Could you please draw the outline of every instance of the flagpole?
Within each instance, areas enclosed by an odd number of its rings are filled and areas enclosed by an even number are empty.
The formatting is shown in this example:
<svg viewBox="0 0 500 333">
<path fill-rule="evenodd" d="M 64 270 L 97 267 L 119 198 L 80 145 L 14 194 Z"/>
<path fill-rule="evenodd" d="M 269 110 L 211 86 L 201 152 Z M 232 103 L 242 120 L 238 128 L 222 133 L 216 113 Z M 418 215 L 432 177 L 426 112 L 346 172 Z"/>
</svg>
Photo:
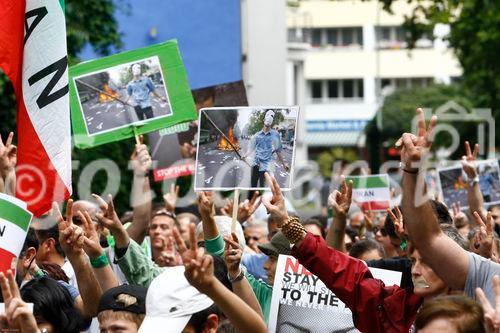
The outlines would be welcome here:
<svg viewBox="0 0 500 333">
<path fill-rule="evenodd" d="M 231 232 L 234 233 L 236 232 L 236 223 L 238 223 L 237 219 L 237 215 L 239 206 L 239 190 L 237 187 L 234 191 L 233 203 L 232 220 L 231 228 Z"/>
</svg>

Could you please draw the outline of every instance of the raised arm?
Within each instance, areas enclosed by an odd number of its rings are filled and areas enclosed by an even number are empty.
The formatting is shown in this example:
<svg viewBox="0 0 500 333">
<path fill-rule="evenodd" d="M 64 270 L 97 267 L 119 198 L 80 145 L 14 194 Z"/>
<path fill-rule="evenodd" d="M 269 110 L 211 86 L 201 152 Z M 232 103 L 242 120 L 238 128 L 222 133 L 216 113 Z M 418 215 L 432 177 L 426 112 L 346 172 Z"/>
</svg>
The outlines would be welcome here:
<svg viewBox="0 0 500 333">
<path fill-rule="evenodd" d="M 219 236 L 219 232 L 214 218 L 215 213 L 215 209 L 213 199 L 213 192 L 198 192 L 198 204 L 199 212 L 201 217 L 203 228 L 204 238 L 207 240 L 215 239 Z"/>
<path fill-rule="evenodd" d="M 401 150 L 401 160 L 403 171 L 403 187 L 402 210 L 405 220 L 405 225 L 410 239 L 419 251 L 423 259 L 451 289 L 463 289 L 465 284 L 469 266 L 469 254 L 440 230 L 437 217 L 429 200 L 426 196 L 424 178 L 420 173 L 420 165 L 431 146 L 433 131 L 437 121 L 436 117 L 432 116 L 428 129 L 426 127 L 423 109 L 417 109 L 418 121 L 418 136 L 408 133 L 404 133 L 401 139 L 396 144 Z"/>
<path fill-rule="evenodd" d="M 84 241 L 84 245 L 83 249 L 88 256 L 95 275 L 103 292 L 115 287 L 119 286 L 119 282 L 109 263 L 108 256 L 101 246 L 99 241 L 99 237 L 90 215 L 86 210 L 83 214 L 80 210 L 79 212 L 80 218 L 83 222 L 82 228 L 85 234 Z"/>
<path fill-rule="evenodd" d="M 118 217 L 114 209 L 114 203 L 110 194 L 107 202 L 95 194 L 94 196 L 104 214 L 99 212 L 96 216 L 100 224 L 104 227 L 110 230 L 115 240 L 115 249 L 116 259 L 120 268 L 126 277 L 129 283 L 143 286 L 147 288 L 155 277 L 161 274 L 161 272 L 164 270 L 154 263 L 142 250 L 140 246 L 134 241 L 130 239 L 128 234 Z"/>
<path fill-rule="evenodd" d="M 4 144 L 2 139 L 0 135 L 0 192 L 15 196 L 16 186 L 16 180 L 15 169 L 17 162 L 17 147 L 12 143 L 14 134 L 10 131 L 9 135 Z"/>
<path fill-rule="evenodd" d="M 147 233 L 151 218 L 152 202 L 150 183 L 148 175 L 152 163 L 147 146 L 143 142 L 143 137 L 141 134 L 140 139 L 140 144 L 136 145 L 134 152 L 131 157 L 131 163 L 134 175 L 133 177 L 131 199 L 133 210 L 133 222 L 127 230 L 130 237 L 139 244 L 142 243 Z"/>
<path fill-rule="evenodd" d="M 75 271 L 78 287 L 83 303 L 83 308 L 82 315 L 86 318 L 96 317 L 100 298 L 102 294 L 102 290 L 87 259 L 87 257 L 83 249 L 84 241 L 84 233 L 81 228 L 73 224 L 73 202 L 71 198 L 67 203 L 66 212 L 66 219 L 63 218 L 59 210 L 57 203 L 54 203 L 53 208 L 59 222 L 59 240 L 62 248 Z"/>
<path fill-rule="evenodd" d="M 224 239 L 225 243 L 226 241 L 224 260 L 227 266 L 229 279 L 232 284 L 233 292 L 254 310 L 260 317 L 264 319 L 262 309 L 250 284 L 245 277 L 240 265 L 243 252 L 239 245 L 237 234 L 232 233 L 232 238 L 226 237 Z"/>
<path fill-rule="evenodd" d="M 468 178 L 468 181 L 466 186 L 467 192 L 467 198 L 470 212 L 478 212 L 484 219 L 485 215 L 484 202 L 480 187 L 476 163 L 475 162 L 477 158 L 479 145 L 475 144 L 473 152 L 468 141 L 466 141 L 465 144 L 466 155 L 462 156 L 462 167 Z"/>
<path fill-rule="evenodd" d="M 326 239 L 327 244 L 332 247 L 343 253 L 347 252 L 345 245 L 345 231 L 347 220 L 347 216 L 352 200 L 352 179 L 347 186 L 344 176 L 342 179 L 341 190 L 340 192 L 336 190 L 332 193 L 330 195 L 328 199 L 328 206 L 333 208 L 334 213 L 333 222 L 327 232 Z"/>
<path fill-rule="evenodd" d="M 198 249 L 196 242 L 190 242 L 191 246 L 189 250 L 183 242 L 178 242 L 179 252 L 181 253 L 186 270 L 185 275 L 190 284 L 206 295 L 211 298 L 231 322 L 238 332 L 247 333 L 263 333 L 267 332 L 267 328 L 261 316 L 250 307 L 250 306 L 224 286 L 214 275 L 213 258 L 209 255 L 205 255 L 203 248 Z M 195 239 L 194 226 L 190 226 L 190 238 Z"/>
</svg>

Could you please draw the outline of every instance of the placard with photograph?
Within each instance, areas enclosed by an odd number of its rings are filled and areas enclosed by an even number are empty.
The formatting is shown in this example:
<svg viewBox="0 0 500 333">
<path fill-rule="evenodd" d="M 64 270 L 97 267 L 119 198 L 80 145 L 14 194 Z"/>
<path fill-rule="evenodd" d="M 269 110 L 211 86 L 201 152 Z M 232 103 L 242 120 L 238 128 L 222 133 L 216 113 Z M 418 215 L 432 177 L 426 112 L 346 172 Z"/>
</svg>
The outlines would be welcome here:
<svg viewBox="0 0 500 333">
<path fill-rule="evenodd" d="M 438 180 L 439 190 L 446 205 L 451 208 L 453 203 L 459 203 L 462 209 L 468 209 L 467 192 L 467 183 L 473 181 L 468 179 L 460 164 L 452 167 L 442 168 L 438 169 Z M 481 193 L 482 193 L 485 205 L 492 205 L 500 203 L 500 172 L 498 160 L 492 158 L 491 160 L 477 161 L 476 165 L 478 172 L 478 176 Z"/>
<path fill-rule="evenodd" d="M 78 148 L 87 148 L 132 137 L 136 134 L 143 134 L 196 119 L 197 114 L 176 40 L 164 43 L 82 63 L 70 68 L 70 91 L 72 122 L 75 143 Z"/>
<path fill-rule="evenodd" d="M 235 189 L 252 190 L 266 189 L 265 172 L 272 174 L 277 180 L 282 190 L 290 190 L 292 185 L 295 148 L 299 107 L 295 106 L 291 107 L 272 106 L 268 107 L 247 107 L 207 108 L 200 110 L 195 179 L 195 190 L 231 190 Z"/>
<path fill-rule="evenodd" d="M 150 133 L 149 139 L 154 167 L 153 174 L 155 182 L 159 182 L 169 179 L 173 179 L 184 176 L 192 175 L 195 169 L 196 143 L 196 136 L 198 132 L 198 121 L 184 123 Z M 247 106 L 248 104 L 245 87 L 243 81 L 237 81 L 194 90 L 192 92 L 197 108 L 208 107 L 212 107 Z"/>
</svg>

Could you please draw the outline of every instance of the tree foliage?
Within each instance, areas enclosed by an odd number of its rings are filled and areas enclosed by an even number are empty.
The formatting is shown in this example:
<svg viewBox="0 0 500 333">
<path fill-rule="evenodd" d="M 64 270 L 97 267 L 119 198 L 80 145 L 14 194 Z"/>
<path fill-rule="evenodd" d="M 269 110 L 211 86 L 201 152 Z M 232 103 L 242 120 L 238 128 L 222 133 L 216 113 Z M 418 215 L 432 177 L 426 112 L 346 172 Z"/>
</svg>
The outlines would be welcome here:
<svg viewBox="0 0 500 333">
<path fill-rule="evenodd" d="M 261 109 L 263 110 L 258 110 L 253 112 L 250 117 L 249 122 L 247 129 L 247 133 L 248 135 L 252 135 L 256 133 L 261 130 L 262 130 L 264 122 L 265 115 L 267 111 L 266 109 Z M 273 122 L 273 126 L 280 123 L 284 120 L 285 117 L 282 110 L 275 110 L 275 114 Z"/>
<path fill-rule="evenodd" d="M 435 110 L 440 107 L 451 101 L 456 103 L 465 109 L 471 111 L 474 106 L 470 99 L 466 96 L 462 88 L 458 85 L 431 85 L 433 86 L 422 88 L 415 88 L 399 89 L 386 98 L 382 107 L 378 114 L 367 126 L 365 130 L 367 134 L 367 146 L 372 158 L 372 169 L 377 171 L 380 164 L 380 153 L 393 146 L 403 132 L 411 132 L 412 121 L 415 116 L 415 109 L 418 107 Z M 460 135 L 460 141 L 469 140 L 472 142 L 477 142 L 477 122 L 465 122 L 457 117 L 457 120 L 447 122 L 454 127 Z M 452 139 L 450 135 L 444 132 L 438 132 L 433 149 L 437 149 L 450 146 Z M 459 150 L 455 152 L 452 158 L 459 158 L 463 153 L 461 144 Z M 440 124 L 444 124 L 444 120 L 440 120 Z M 453 113 L 456 110 L 446 110 Z"/>
</svg>

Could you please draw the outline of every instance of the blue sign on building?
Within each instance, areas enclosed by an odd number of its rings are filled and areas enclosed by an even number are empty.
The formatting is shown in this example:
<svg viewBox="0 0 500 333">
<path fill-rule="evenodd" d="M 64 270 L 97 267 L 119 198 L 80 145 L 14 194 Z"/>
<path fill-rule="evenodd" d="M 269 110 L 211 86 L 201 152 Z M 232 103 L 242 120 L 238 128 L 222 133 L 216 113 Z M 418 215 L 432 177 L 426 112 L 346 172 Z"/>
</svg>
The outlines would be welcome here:
<svg viewBox="0 0 500 333">
<path fill-rule="evenodd" d="M 124 51 L 162 42 L 171 39 L 177 39 L 182 57 L 186 68 L 191 89 L 197 89 L 223 83 L 238 81 L 242 79 L 241 66 L 241 27 L 240 0 L 142 0 L 129 2 L 130 8 L 125 11 L 118 10 L 115 14 L 124 45 Z M 96 57 L 89 47 L 81 55 L 82 60 L 88 60 Z"/>
<path fill-rule="evenodd" d="M 332 120 L 328 121 L 307 121 L 307 132 L 318 132 L 351 131 L 362 131 L 365 127 L 369 120 Z"/>
</svg>

